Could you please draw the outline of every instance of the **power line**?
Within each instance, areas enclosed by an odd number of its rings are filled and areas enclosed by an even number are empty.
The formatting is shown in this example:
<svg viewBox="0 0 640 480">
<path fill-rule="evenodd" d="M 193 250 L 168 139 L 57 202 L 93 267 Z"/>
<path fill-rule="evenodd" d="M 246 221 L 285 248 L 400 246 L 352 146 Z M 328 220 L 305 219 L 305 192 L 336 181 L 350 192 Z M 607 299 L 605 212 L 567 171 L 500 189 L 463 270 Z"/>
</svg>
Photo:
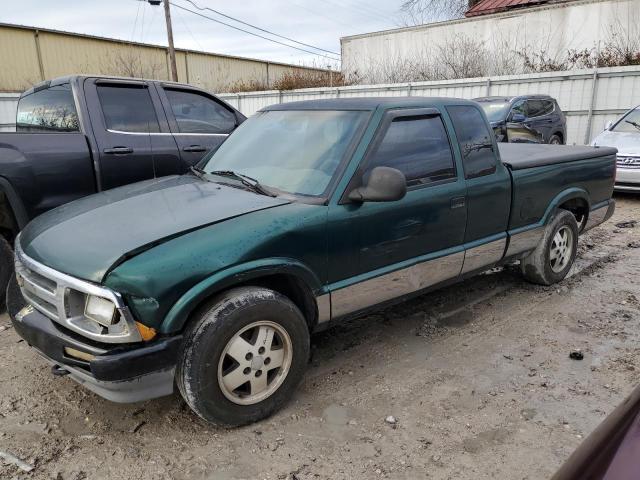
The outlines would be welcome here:
<svg viewBox="0 0 640 480">
<path fill-rule="evenodd" d="M 217 14 L 221 16 L 242 24 L 271 35 L 287 40 L 291 42 L 321 51 L 331 54 L 340 56 L 340 54 L 336 52 L 331 51 L 302 42 L 296 40 L 273 32 L 259 27 L 223 13 L 217 10 L 207 7 L 201 7 L 199 6 L 191 0 L 184 0 L 192 5 L 199 10 L 208 10 Z"/>
<path fill-rule="evenodd" d="M 191 13 L 231 28 L 263 39 L 278 44 L 307 53 L 314 55 L 319 56 L 335 61 L 339 61 L 340 60 L 330 56 L 315 52 L 304 49 L 278 41 L 244 29 L 234 26 L 198 12 L 194 11 L 172 2 L 168 2 L 173 6 L 180 9 Z"/>
</svg>

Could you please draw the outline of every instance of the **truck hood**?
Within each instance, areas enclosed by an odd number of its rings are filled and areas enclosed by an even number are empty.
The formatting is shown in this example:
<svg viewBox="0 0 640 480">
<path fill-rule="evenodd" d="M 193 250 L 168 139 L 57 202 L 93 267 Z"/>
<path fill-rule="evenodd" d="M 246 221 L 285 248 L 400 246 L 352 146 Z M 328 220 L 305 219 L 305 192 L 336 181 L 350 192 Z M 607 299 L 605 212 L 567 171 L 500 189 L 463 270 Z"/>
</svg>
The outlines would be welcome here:
<svg viewBox="0 0 640 480">
<path fill-rule="evenodd" d="M 20 245 L 26 255 L 37 261 L 57 270 L 79 278 L 99 283 L 111 268 L 126 259 L 160 243 L 184 233 L 248 213 L 290 203 L 286 200 L 256 194 L 252 192 L 206 181 L 191 175 L 159 178 L 107 191 L 78 200 L 43 214 L 28 225 L 20 234 Z"/>
<path fill-rule="evenodd" d="M 623 156 L 627 155 L 634 156 L 640 156 L 640 131 L 636 132 L 624 132 L 604 131 L 596 137 L 593 142 L 593 146 L 603 146 L 616 147 L 619 151 L 618 155 Z"/>
</svg>

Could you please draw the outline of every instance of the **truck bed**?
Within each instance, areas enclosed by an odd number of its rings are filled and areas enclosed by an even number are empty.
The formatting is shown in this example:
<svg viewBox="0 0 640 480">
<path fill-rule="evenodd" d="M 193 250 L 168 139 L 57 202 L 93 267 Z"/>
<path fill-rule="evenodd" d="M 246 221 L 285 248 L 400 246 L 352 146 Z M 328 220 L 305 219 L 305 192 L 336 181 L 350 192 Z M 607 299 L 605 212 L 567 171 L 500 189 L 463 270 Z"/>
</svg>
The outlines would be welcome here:
<svg viewBox="0 0 640 480">
<path fill-rule="evenodd" d="M 537 144 L 509 143 L 499 143 L 499 150 L 502 162 L 512 170 L 518 170 L 535 167 L 551 165 L 610 156 L 615 156 L 617 152 L 617 148 L 605 147 L 576 146 Z"/>
</svg>

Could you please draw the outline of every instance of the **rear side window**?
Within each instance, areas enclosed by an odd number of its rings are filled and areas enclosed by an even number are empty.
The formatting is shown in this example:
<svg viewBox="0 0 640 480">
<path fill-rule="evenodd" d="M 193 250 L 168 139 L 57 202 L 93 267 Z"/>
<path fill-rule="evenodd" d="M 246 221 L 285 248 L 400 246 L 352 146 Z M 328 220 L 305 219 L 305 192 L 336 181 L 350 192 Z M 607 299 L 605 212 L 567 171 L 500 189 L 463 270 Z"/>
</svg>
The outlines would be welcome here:
<svg viewBox="0 0 640 480">
<path fill-rule="evenodd" d="M 406 177 L 408 186 L 420 185 L 450 179 L 456 176 L 453 157 L 448 137 L 440 116 L 430 116 L 428 117 L 403 117 L 397 118 L 391 122 L 381 142 L 377 147 L 367 168 L 368 172 L 377 166 L 388 166 L 402 171 Z"/>
<path fill-rule="evenodd" d="M 553 101 L 545 100 L 542 102 L 543 106 L 543 115 L 548 115 L 554 112 L 555 108 L 555 104 Z"/>
<path fill-rule="evenodd" d="M 496 158 L 490 132 L 480 112 L 477 108 L 469 106 L 453 106 L 447 108 L 455 129 L 456 135 L 458 139 L 463 159 L 463 164 L 466 178 L 469 179 L 492 174 L 496 171 Z"/>
<path fill-rule="evenodd" d="M 61 84 L 31 94 L 21 98 L 18 104 L 16 122 L 16 131 L 21 132 L 43 133 L 54 132 L 74 132 L 79 131 L 79 122 L 70 84 Z"/>
<path fill-rule="evenodd" d="M 150 95 L 146 87 L 129 85 L 125 86 L 105 85 L 98 85 L 97 90 L 107 129 L 117 131 L 143 133 L 159 132 L 160 128 Z"/>
<path fill-rule="evenodd" d="M 165 89 L 165 91 L 178 125 L 180 133 L 201 133 L 226 134 L 231 132 L 236 126 L 236 119 L 233 113 L 212 99 L 197 93 L 178 90 Z"/>
<path fill-rule="evenodd" d="M 531 118 L 540 116 L 545 115 L 545 106 L 543 101 L 539 100 L 529 100 L 527 108 L 528 112 L 528 117 L 532 117 Z"/>
</svg>

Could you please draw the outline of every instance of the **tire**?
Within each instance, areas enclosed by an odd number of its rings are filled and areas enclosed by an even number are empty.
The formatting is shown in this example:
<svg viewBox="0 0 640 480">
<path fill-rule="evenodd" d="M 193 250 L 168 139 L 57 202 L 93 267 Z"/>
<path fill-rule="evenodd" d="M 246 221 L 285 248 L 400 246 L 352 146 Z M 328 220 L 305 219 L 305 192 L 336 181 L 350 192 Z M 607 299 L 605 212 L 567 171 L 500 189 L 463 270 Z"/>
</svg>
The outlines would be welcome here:
<svg viewBox="0 0 640 480">
<path fill-rule="evenodd" d="M 6 306 L 7 312 L 11 319 L 14 320 L 16 315 L 23 307 L 27 305 L 25 298 L 24 298 L 16 280 L 16 276 L 15 271 L 11 276 L 6 291 Z"/>
<path fill-rule="evenodd" d="M 555 134 L 551 136 L 548 143 L 550 144 L 557 145 L 562 145 L 563 143 L 561 137 L 556 134 Z"/>
<path fill-rule="evenodd" d="M 5 294 L 9 280 L 13 273 L 14 269 L 14 257 L 12 249 L 10 245 L 5 238 L 0 236 L 0 312 L 4 311 L 6 306 L 5 303 Z"/>
<path fill-rule="evenodd" d="M 526 280 L 533 283 L 543 285 L 552 285 L 564 279 L 573 265 L 577 253 L 578 231 L 578 224 L 573 214 L 565 210 L 559 210 L 555 217 L 546 228 L 542 239 L 534 251 L 521 261 L 521 269 Z"/>
<path fill-rule="evenodd" d="M 306 321 L 299 309 L 286 297 L 269 289 L 257 287 L 241 287 L 229 291 L 217 297 L 198 311 L 186 331 L 176 370 L 176 381 L 178 388 L 186 402 L 195 413 L 212 424 L 227 426 L 238 426 L 264 419 L 282 407 L 290 398 L 304 375 L 310 352 L 310 336 Z M 270 331 L 272 341 L 264 341 Z M 246 382 L 239 385 L 246 378 Z"/>
</svg>

